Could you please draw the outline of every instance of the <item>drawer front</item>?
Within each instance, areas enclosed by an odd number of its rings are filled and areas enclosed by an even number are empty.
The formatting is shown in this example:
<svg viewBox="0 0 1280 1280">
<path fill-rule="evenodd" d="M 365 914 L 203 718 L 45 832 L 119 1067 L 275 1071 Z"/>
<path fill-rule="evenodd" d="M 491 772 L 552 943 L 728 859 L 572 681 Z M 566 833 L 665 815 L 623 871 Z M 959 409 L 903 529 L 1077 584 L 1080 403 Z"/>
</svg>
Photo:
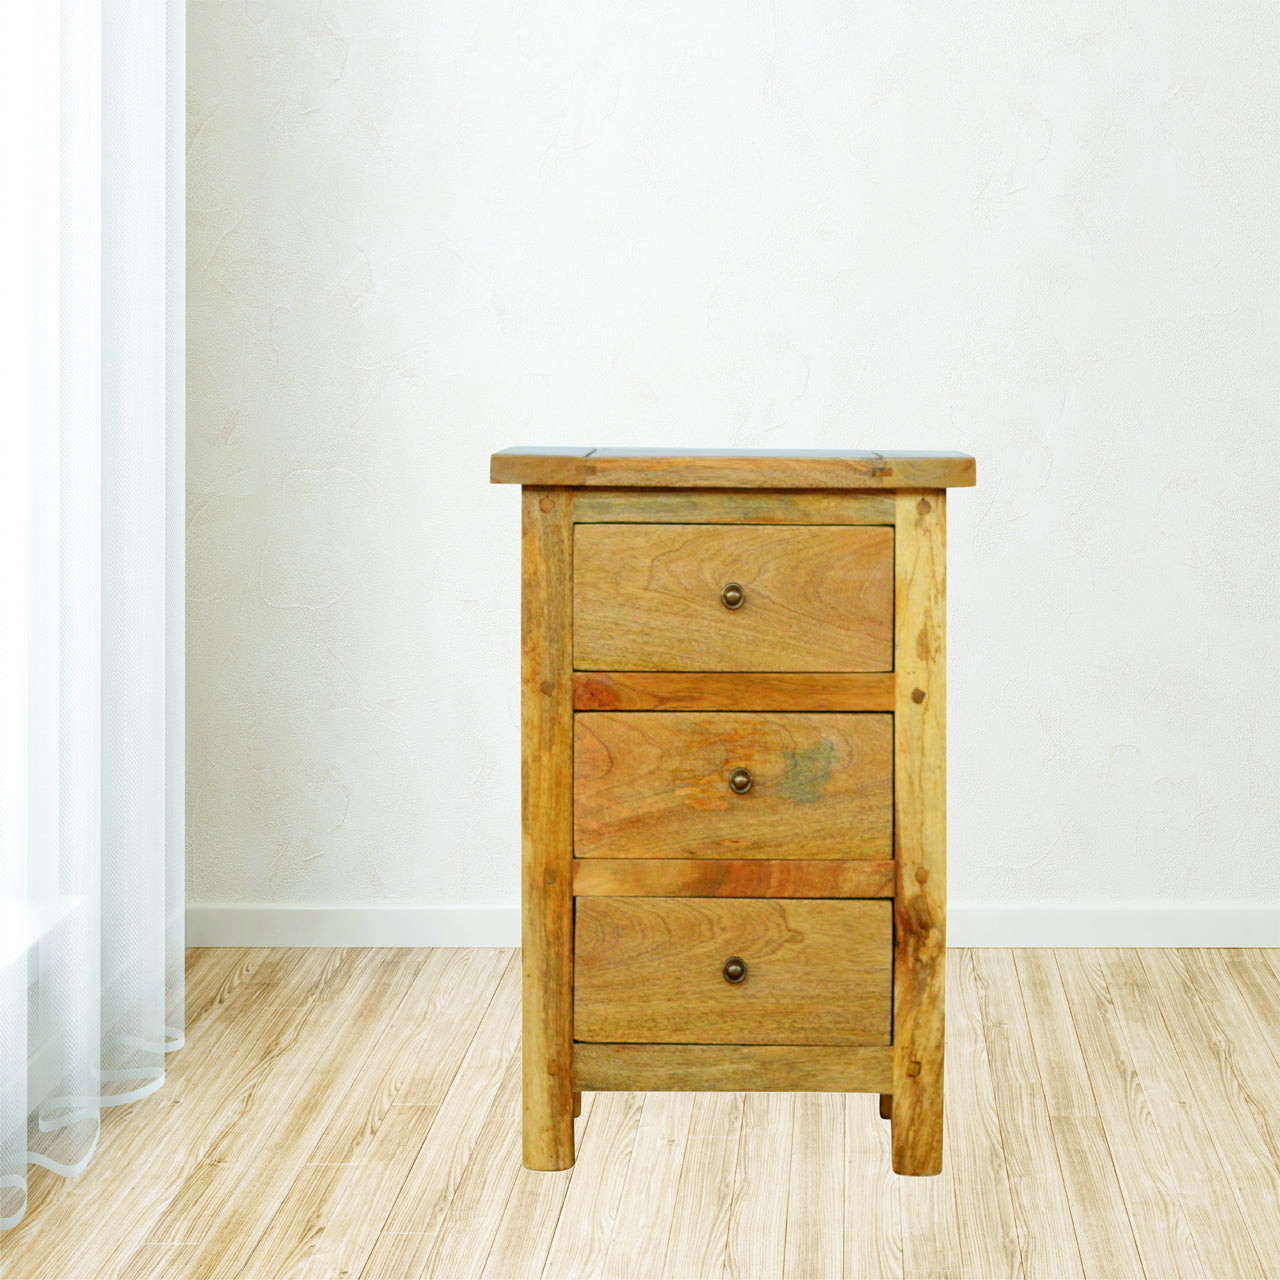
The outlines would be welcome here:
<svg viewBox="0 0 1280 1280">
<path fill-rule="evenodd" d="M 889 901 L 843 900 L 581 898 L 575 905 L 574 1039 L 589 1042 L 724 1044 L 887 1045 L 891 1041 L 892 905 Z M 746 975 L 736 984 L 725 978 L 726 961 L 741 959 Z"/>
<path fill-rule="evenodd" d="M 726 671 L 886 671 L 892 668 L 893 580 L 893 530 L 888 527 L 579 524 L 574 531 L 574 666 L 583 670 Z"/>
<path fill-rule="evenodd" d="M 892 859 L 892 717 L 886 713 L 600 713 L 576 714 L 574 750 L 574 855 L 579 858 L 649 858 Z"/>
</svg>

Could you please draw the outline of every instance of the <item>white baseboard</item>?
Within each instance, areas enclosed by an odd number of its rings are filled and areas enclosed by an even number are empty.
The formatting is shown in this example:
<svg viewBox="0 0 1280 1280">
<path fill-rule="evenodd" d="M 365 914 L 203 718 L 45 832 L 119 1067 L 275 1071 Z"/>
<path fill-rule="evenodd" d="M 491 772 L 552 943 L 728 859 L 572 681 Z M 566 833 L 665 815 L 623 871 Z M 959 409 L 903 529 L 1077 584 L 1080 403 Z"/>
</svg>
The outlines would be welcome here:
<svg viewBox="0 0 1280 1280">
<path fill-rule="evenodd" d="M 518 947 L 520 943 L 520 915 L 518 906 L 290 906 L 234 903 L 230 904 L 188 904 L 186 911 L 186 942 L 187 946 L 320 947 L 345 946 L 374 947 Z"/>
<path fill-rule="evenodd" d="M 981 906 L 954 903 L 947 908 L 947 943 L 953 947 L 1050 948 L 1099 947 L 1280 947 L 1280 906 L 1164 905 Z"/>
<path fill-rule="evenodd" d="M 982 906 L 955 903 L 948 908 L 948 944 L 957 947 L 1280 947 L 1280 907 L 1131 905 L 1117 906 Z M 366 906 L 320 907 L 238 904 L 188 904 L 186 911 L 186 941 L 189 946 L 472 946 L 519 947 L 520 923 L 518 906 Z"/>
</svg>

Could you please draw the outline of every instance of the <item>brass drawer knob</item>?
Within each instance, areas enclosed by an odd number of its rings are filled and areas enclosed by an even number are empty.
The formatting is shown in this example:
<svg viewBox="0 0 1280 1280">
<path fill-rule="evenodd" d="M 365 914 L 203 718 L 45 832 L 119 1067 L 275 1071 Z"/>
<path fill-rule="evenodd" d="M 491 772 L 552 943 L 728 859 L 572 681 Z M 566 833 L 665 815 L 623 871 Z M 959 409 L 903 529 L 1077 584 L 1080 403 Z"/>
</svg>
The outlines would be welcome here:
<svg viewBox="0 0 1280 1280">
<path fill-rule="evenodd" d="M 726 960 L 723 967 L 723 977 L 731 984 L 739 984 L 745 980 L 747 969 L 745 962 L 739 957 L 733 956 Z"/>
<path fill-rule="evenodd" d="M 730 582 L 723 587 L 720 596 L 723 605 L 730 610 L 738 610 L 745 602 L 745 590 L 741 585 L 735 582 Z"/>
<path fill-rule="evenodd" d="M 740 795 L 744 794 L 751 790 L 753 783 L 753 776 L 747 768 L 736 768 L 729 774 L 729 786 L 734 793 Z"/>
</svg>

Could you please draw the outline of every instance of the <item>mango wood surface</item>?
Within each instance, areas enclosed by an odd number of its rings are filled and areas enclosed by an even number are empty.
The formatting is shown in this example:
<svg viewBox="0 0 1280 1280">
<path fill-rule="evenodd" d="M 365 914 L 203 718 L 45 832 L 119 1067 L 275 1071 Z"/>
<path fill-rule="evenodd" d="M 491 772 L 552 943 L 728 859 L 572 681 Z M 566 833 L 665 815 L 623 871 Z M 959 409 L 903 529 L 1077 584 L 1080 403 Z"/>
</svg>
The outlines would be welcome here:
<svg viewBox="0 0 1280 1280">
<path fill-rule="evenodd" d="M 573 1120 L 570 1082 L 572 1042 L 572 900 L 571 896 L 573 727 L 570 639 L 572 632 L 572 490 L 527 487 L 523 491 L 522 562 L 522 819 L 523 1084 L 524 1161 L 529 1168 L 562 1169 L 573 1163 Z"/>
<path fill-rule="evenodd" d="M 894 889 L 895 867 L 893 860 L 845 862 L 822 860 L 740 860 L 576 859 L 572 867 L 575 896 L 616 897 L 753 897 L 776 898 L 892 898 Z"/>
<path fill-rule="evenodd" d="M 708 489 L 702 490 L 582 489 L 575 495 L 575 523 L 633 522 L 642 523 L 823 524 L 867 524 L 892 525 L 894 518 L 893 493 L 807 490 L 777 491 Z"/>
<path fill-rule="evenodd" d="M 892 1078 L 892 1048 L 884 1046 L 672 1044 L 576 1043 L 575 1048 L 575 1084 L 585 1090 L 613 1091 L 635 1089 L 655 1090 L 875 1092 Z"/>
<path fill-rule="evenodd" d="M 732 858 L 889 859 L 892 855 L 892 717 L 881 714 L 723 713 L 577 713 L 574 726 L 574 847 L 577 858 Z M 736 792 L 730 780 L 744 768 L 750 776 L 747 791 Z"/>
<path fill-rule="evenodd" d="M 825 1210 L 791 1195 L 793 1162 L 814 1160 L 812 1125 L 797 1133 L 794 1119 L 798 1095 L 785 1092 L 744 1094 L 723 1266 L 718 1267 L 721 1189 L 735 1122 L 734 1095 L 649 1110 L 654 1140 L 682 1153 L 674 1195 L 658 1203 L 631 1165 L 646 1095 L 585 1093 L 576 1166 L 554 1174 L 521 1169 L 516 1125 L 518 1099 L 513 1097 L 518 961 L 512 951 L 420 952 L 405 961 L 388 950 L 194 949 L 188 952 L 187 1046 L 170 1056 L 159 1092 L 128 1107 L 106 1109 L 94 1161 L 78 1179 L 32 1169 L 26 1219 L 0 1239 L 4 1275 L 28 1278 L 230 1275 L 217 1261 L 247 1258 L 239 1274 L 335 1280 L 375 1274 L 366 1263 L 376 1255 L 392 1263 L 378 1280 L 409 1280 L 410 1275 L 483 1275 L 488 1280 L 612 1275 L 650 1280 L 655 1272 L 633 1270 L 636 1223 L 654 1205 L 648 1258 L 670 1257 L 689 1278 L 784 1276 L 788 1232 L 808 1240 L 812 1216 Z M 1205 1276 L 1271 1280 L 1280 1275 L 1280 1240 L 1273 1229 L 1280 1163 L 1271 1147 L 1280 1110 L 1274 1025 L 1280 997 L 1280 952 L 1109 950 L 1053 953 L 1064 997 L 1041 1002 L 1052 1031 L 1024 1003 L 1017 970 L 1025 952 L 953 950 L 948 1035 L 979 1038 L 991 1067 L 964 1048 L 948 1057 L 947 1178 L 900 1179 L 891 1174 L 888 1130 L 867 1093 L 832 1098 L 844 1117 L 844 1160 L 834 1136 L 817 1154 L 843 1173 L 843 1276 L 1138 1276 L 1170 1224 L 1138 1213 L 1130 1220 L 1133 1186 L 1125 1192 L 1087 1177 L 1094 1159 L 1111 1162 L 1123 1190 L 1129 1175 L 1103 1096 L 1128 1090 L 1148 1103 L 1144 1143 L 1159 1143 Z M 1065 1117 L 1058 1148 L 1034 1046 L 1069 1031 L 1101 1115 Z M 221 1175 L 230 1197 L 209 1217 L 186 1218 L 181 1240 L 150 1239 L 171 1203 L 194 1205 L 211 1184 L 207 1153 L 236 1148 L 253 1163 L 228 1166 Z M 989 1191 L 992 1101 L 1016 1223 L 1017 1257 L 998 1217 L 977 1212 Z M 1112 1235 L 1131 1230 L 1136 1257 L 1129 1271 L 1106 1270 L 1115 1260 Z M 328 1056 L 344 1066 L 307 1094 L 305 1079 Z M 446 1211 L 413 1218 L 404 1209 L 446 1198 Z M 891 1080 L 891 1051 L 793 1050 L 880 1054 L 884 1088 Z M 310 1115 L 330 1117 L 318 1140 Z M 225 1212 L 233 1199 L 263 1210 Z M 1063 1189 L 1061 1161 L 1073 1168 L 1070 1189 Z M 273 1214 L 282 1178 L 289 1190 Z"/>
<path fill-rule="evenodd" d="M 905 1175 L 929 1175 L 942 1171 L 946 881 L 945 844 L 945 491 L 898 491 L 896 496 L 895 592 L 894 836 L 898 873 L 895 901 L 894 1034 L 895 1057 L 892 1128 L 894 1170 Z"/>
<path fill-rule="evenodd" d="M 574 1019 L 576 1039 L 593 1042 L 874 1045 L 890 1043 L 892 909 L 889 901 L 683 898 L 578 898 L 576 908 Z M 736 984 L 727 981 L 722 968 L 731 956 L 746 964 L 746 979 Z"/>
<path fill-rule="evenodd" d="M 976 477 L 974 458 L 966 454 L 938 452 L 712 450 L 519 446 L 491 455 L 491 482 L 536 485 L 699 488 L 706 487 L 778 489 L 854 489 L 939 488 L 974 485 Z"/>
<path fill-rule="evenodd" d="M 763 672 L 888 671 L 893 659 L 893 530 L 882 526 L 796 526 L 581 524 L 574 531 L 574 667 L 580 670 L 625 671 L 751 671 Z M 736 583 L 746 594 L 739 608 L 727 608 L 721 592 Z"/>
<path fill-rule="evenodd" d="M 810 711 L 815 712 L 868 711 L 893 712 L 895 691 L 893 673 L 771 673 L 579 672 L 574 675 L 574 710 L 663 711 Z"/>
</svg>

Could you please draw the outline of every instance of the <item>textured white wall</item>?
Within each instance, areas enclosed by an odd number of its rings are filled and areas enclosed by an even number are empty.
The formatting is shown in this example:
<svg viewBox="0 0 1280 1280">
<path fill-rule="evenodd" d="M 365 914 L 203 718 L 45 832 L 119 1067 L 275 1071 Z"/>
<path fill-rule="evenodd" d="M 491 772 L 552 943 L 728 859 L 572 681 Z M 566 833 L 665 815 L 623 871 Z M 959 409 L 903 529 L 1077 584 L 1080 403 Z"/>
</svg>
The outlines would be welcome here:
<svg viewBox="0 0 1280 1280">
<path fill-rule="evenodd" d="M 1280 342 L 1280 11 L 1266 3 L 968 3 L 541 0 L 522 5 L 492 0 L 192 0 L 189 15 L 189 582 L 190 898 L 196 903 L 512 905 L 518 898 L 518 491 L 487 486 L 487 454 L 513 443 L 964 449 L 978 456 L 980 486 L 951 498 L 951 895 L 953 903 L 1275 903 L 1280 897 L 1280 601 L 1275 564 Z"/>
</svg>

